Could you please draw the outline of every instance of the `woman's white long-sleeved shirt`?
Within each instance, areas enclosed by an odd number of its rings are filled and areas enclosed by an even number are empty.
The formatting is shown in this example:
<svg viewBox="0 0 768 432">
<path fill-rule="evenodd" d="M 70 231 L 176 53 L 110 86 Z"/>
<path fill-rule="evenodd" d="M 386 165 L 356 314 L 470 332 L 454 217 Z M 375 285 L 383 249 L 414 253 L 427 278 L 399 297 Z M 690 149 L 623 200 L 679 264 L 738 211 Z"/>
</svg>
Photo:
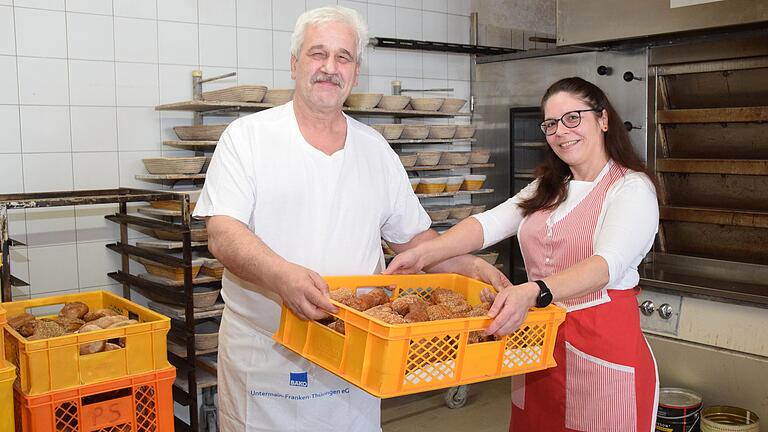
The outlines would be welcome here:
<svg viewBox="0 0 768 432">
<path fill-rule="evenodd" d="M 651 248 L 658 228 L 659 214 L 657 198 L 654 186 L 644 173 L 630 171 L 608 190 L 593 237 L 594 254 L 603 257 L 609 265 L 609 281 L 606 287 L 613 289 L 631 289 L 638 285 L 639 279 L 637 267 Z M 518 233 L 525 220 L 518 204 L 523 200 L 533 194 L 539 182 L 534 181 L 513 197 L 496 207 L 487 211 L 473 216 L 481 223 L 484 237 L 483 248 L 487 247 Z M 552 213 L 546 222 L 550 227 L 568 214 L 600 181 L 613 163 L 609 162 L 593 182 L 571 180 L 568 185 L 568 197 Z"/>
</svg>

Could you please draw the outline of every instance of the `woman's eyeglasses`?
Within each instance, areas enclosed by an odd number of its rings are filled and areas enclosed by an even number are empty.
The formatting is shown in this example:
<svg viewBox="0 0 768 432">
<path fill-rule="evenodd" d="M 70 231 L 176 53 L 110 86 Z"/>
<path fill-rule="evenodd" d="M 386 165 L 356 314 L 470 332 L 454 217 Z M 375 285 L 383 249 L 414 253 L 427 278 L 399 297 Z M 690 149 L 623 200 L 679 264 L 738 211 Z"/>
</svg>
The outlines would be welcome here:
<svg viewBox="0 0 768 432">
<path fill-rule="evenodd" d="M 566 128 L 574 128 L 580 125 L 581 119 L 581 113 L 586 112 L 602 112 L 604 108 L 595 108 L 593 109 L 587 109 L 571 111 L 564 114 L 558 119 L 546 119 L 539 125 L 542 131 L 546 136 L 553 135 L 556 131 L 558 122 L 561 122 Z"/>
</svg>

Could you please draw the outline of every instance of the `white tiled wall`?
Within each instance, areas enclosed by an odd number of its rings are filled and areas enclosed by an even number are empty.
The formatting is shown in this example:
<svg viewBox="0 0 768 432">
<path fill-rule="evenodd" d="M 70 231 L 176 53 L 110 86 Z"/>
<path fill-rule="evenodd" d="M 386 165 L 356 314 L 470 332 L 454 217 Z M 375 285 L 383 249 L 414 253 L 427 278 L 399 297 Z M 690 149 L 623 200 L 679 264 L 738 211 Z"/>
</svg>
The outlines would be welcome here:
<svg viewBox="0 0 768 432">
<path fill-rule="evenodd" d="M 289 38 L 297 16 L 308 9 L 338 2 L 329 0 L 0 0 L 0 159 L 0 193 L 11 193 L 123 187 L 163 188 L 159 185 L 136 180 L 133 175 L 145 172 L 141 158 L 179 153 L 161 142 L 173 136 L 172 126 L 191 123 L 191 113 L 154 111 L 155 104 L 191 99 L 191 70 L 201 69 L 206 77 L 236 71 L 237 77 L 211 84 L 209 88 L 242 84 L 260 84 L 272 87 L 293 87 L 289 70 Z M 118 227 L 102 218 L 116 209 L 112 205 L 11 212 L 11 235 L 29 246 L 14 248 L 11 256 L 14 275 L 30 282 L 32 287 L 13 289 L 16 298 L 107 287 L 116 290 L 105 274 L 119 267 L 119 257 L 103 246 L 117 238 Z M 382 0 L 356 1 L 338 0 L 339 4 L 358 10 L 367 18 L 372 36 L 381 36 L 469 43 L 469 0 Z M 467 55 L 397 51 L 368 48 L 357 90 L 391 93 L 391 80 L 400 79 L 404 88 L 453 87 L 455 97 L 469 98 L 470 61 Z"/>
</svg>

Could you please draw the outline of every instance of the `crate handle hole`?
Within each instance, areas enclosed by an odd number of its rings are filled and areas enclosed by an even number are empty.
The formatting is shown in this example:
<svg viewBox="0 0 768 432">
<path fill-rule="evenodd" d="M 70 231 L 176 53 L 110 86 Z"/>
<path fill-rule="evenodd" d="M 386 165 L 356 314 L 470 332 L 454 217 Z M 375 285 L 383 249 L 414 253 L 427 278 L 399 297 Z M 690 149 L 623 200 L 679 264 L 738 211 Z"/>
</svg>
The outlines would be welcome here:
<svg viewBox="0 0 768 432">
<path fill-rule="evenodd" d="M 81 398 L 81 402 L 83 406 L 90 405 L 103 402 L 117 399 L 128 396 L 128 397 L 132 396 L 132 389 L 129 387 L 118 390 L 110 391 L 106 392 L 88 396 Z"/>
<path fill-rule="evenodd" d="M 111 338 L 107 339 L 103 339 L 80 344 L 80 356 L 87 356 L 104 352 L 116 351 L 125 349 L 126 343 L 126 338 Z"/>
</svg>

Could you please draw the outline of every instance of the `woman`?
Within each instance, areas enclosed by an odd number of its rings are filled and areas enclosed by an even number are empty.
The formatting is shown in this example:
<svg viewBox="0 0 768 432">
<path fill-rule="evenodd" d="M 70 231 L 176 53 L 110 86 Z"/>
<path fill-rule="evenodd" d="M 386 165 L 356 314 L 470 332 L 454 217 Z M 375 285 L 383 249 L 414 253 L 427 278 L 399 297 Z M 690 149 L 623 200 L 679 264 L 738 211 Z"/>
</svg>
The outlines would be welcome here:
<svg viewBox="0 0 768 432">
<path fill-rule="evenodd" d="M 449 258 L 483 248 L 517 234 L 530 282 L 513 286 L 501 274 L 476 260 L 469 266 L 460 259 L 452 270 L 489 281 L 498 291 L 489 315 L 496 318 L 486 332 L 504 336 L 518 329 L 531 306 L 543 307 L 553 301 L 567 309 L 566 319 L 558 332 L 554 354 L 558 367 L 512 378 L 512 416 L 509 431 L 653 431 L 658 390 L 656 363 L 640 328 L 637 302 L 638 264 L 651 248 L 658 225 L 658 207 L 654 185 L 641 160 L 633 150 L 622 121 L 601 89 L 580 78 L 566 78 L 551 85 L 541 101 L 545 120 L 540 124 L 549 146 L 544 163 L 537 170 L 537 179 L 516 195 L 495 208 L 465 220 L 441 236 L 396 256 L 386 273 L 409 273 L 425 270 Z"/>
</svg>

